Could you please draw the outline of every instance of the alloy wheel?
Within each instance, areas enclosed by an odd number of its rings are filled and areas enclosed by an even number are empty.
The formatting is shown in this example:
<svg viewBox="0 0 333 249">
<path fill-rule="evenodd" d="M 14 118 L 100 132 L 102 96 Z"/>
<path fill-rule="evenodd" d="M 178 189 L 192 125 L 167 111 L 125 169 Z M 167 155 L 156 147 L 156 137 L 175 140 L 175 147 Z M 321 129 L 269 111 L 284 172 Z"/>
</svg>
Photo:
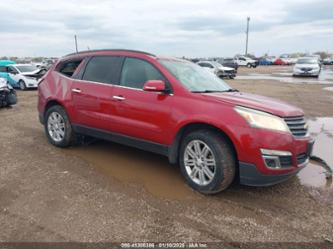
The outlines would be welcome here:
<svg viewBox="0 0 333 249">
<path fill-rule="evenodd" d="M 55 142 L 59 142 L 63 140 L 65 136 L 65 122 L 62 116 L 57 112 L 52 112 L 49 116 L 47 122 L 47 126 L 48 132 L 50 136 Z"/>
<path fill-rule="evenodd" d="M 200 140 L 192 140 L 186 147 L 184 154 L 184 162 L 186 171 L 191 180 L 197 184 L 201 186 L 207 185 L 212 182 L 216 173 L 216 162 L 215 157 L 211 149 L 207 144 Z"/>
</svg>

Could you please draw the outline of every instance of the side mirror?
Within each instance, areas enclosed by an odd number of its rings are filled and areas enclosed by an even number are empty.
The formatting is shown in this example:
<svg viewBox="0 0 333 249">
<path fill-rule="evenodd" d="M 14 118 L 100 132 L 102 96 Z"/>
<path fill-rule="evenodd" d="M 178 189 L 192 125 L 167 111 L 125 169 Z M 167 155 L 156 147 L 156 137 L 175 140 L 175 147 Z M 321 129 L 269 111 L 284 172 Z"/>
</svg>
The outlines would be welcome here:
<svg viewBox="0 0 333 249">
<path fill-rule="evenodd" d="M 160 80 L 149 80 L 147 81 L 146 81 L 143 87 L 144 92 L 145 91 L 156 92 L 165 92 L 166 90 L 166 86 L 164 81 Z"/>
</svg>

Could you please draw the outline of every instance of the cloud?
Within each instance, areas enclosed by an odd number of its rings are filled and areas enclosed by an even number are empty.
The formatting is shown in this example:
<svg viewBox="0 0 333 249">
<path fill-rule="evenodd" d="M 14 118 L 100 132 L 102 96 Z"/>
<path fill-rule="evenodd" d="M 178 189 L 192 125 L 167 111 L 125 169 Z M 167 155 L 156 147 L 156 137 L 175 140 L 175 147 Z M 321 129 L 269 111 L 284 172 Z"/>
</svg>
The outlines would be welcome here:
<svg viewBox="0 0 333 249">
<path fill-rule="evenodd" d="M 300 51 L 332 50 L 331 39 L 333 35 L 333 17 L 330 13 L 333 9 L 333 2 L 328 0 L 281 0 L 277 1 L 255 0 L 250 1 L 214 0 L 177 0 L 161 1 L 147 0 L 143 1 L 131 0 L 114 1 L 102 0 L 95 2 L 88 0 L 29 1 L 17 0 L 12 0 L 10 4 L 2 6 L 0 18 L 0 55 L 35 56 L 61 56 L 74 50 L 74 34 L 78 35 L 79 49 L 96 48 L 123 48 L 147 50 L 154 53 L 181 56 L 230 56 L 244 51 L 246 17 L 251 16 L 250 29 L 250 52 L 260 55 L 268 51 L 275 54 L 287 52 Z"/>
</svg>

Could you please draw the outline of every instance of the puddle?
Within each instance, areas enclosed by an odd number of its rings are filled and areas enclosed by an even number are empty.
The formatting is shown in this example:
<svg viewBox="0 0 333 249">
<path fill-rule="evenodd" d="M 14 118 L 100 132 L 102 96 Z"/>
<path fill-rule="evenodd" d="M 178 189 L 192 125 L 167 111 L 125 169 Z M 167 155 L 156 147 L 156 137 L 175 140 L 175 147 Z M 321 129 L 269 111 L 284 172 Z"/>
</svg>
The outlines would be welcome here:
<svg viewBox="0 0 333 249">
<path fill-rule="evenodd" d="M 239 75 L 234 79 L 247 80 L 273 80 L 282 82 L 286 83 L 305 84 L 333 84 L 333 71 L 329 68 L 323 68 L 319 76 L 319 78 L 309 77 L 294 77 L 292 76 L 292 72 L 291 70 L 287 71 L 285 69 L 271 74 L 252 73 L 245 75 Z"/>
<path fill-rule="evenodd" d="M 318 118 L 309 120 L 309 130 L 311 135 L 315 138 L 315 142 L 313 150 L 313 155 L 317 156 L 321 158 L 331 167 L 333 167 L 333 118 L 325 117 L 327 118 Z M 319 187 L 332 187 L 332 179 L 326 180 L 325 175 L 326 170 L 317 163 L 312 162 L 298 174 L 301 183 L 308 186 Z"/>
<path fill-rule="evenodd" d="M 66 154 L 80 158 L 89 163 L 97 170 L 106 175 L 121 181 L 131 183 L 136 183 L 144 186 L 146 190 L 155 196 L 163 198 L 174 199 L 184 199 L 193 196 L 194 192 L 187 186 L 178 168 L 169 164 L 167 158 L 155 154 L 142 151 L 137 149 L 103 141 L 98 141 L 88 146 L 83 146 L 75 147 L 65 151 Z"/>
<path fill-rule="evenodd" d="M 327 87 L 322 89 L 325 89 L 323 90 L 333 91 L 333 87 Z"/>
<path fill-rule="evenodd" d="M 182 199 L 191 198 L 196 195 L 186 184 L 178 168 L 170 165 L 166 157 L 143 151 L 137 149 L 103 141 L 98 141 L 88 146 L 80 146 L 65 150 L 65 153 L 80 158 L 89 163 L 98 171 L 105 175 L 116 179 L 123 182 L 134 183 L 144 186 L 146 190 L 155 196 L 170 199 Z M 327 162 L 328 165 L 333 166 L 333 118 L 318 118 L 309 120 L 309 128 L 311 135 L 315 137 L 316 141 L 314 146 L 313 155 L 320 157 Z M 332 180 L 327 181 L 325 177 L 325 169 L 315 162 L 311 162 L 308 166 L 299 173 L 298 177 L 302 185 L 324 188 L 332 188 Z"/>
<path fill-rule="evenodd" d="M 316 163 L 312 162 L 310 162 L 305 168 L 298 173 L 298 177 L 300 181 L 301 184 L 307 186 L 311 187 L 324 188 L 333 188 L 332 179 L 333 178 L 327 179 L 326 178 L 325 173 L 326 171 L 322 166 Z"/>
</svg>

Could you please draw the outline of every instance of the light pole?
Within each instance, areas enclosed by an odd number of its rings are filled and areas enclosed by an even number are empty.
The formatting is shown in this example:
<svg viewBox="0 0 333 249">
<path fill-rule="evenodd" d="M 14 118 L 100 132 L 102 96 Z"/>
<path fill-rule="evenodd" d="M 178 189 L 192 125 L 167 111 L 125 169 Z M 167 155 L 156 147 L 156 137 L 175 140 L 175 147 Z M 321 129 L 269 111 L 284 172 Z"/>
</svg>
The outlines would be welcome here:
<svg viewBox="0 0 333 249">
<path fill-rule="evenodd" d="M 248 41 L 249 31 L 249 27 L 250 17 L 247 17 L 247 22 L 246 37 L 246 44 L 245 55 L 249 54 L 248 53 Z"/>
</svg>

